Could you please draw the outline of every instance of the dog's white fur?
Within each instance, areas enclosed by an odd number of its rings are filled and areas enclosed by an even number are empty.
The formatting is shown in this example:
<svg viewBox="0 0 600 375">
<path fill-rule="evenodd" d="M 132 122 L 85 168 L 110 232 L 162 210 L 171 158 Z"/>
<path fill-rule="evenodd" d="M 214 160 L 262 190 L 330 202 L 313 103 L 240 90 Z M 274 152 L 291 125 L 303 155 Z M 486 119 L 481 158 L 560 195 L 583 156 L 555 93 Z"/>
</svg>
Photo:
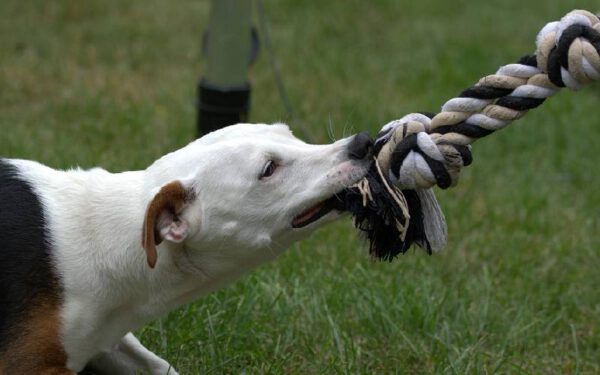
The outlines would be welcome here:
<svg viewBox="0 0 600 375">
<path fill-rule="evenodd" d="M 168 363 L 148 351 L 129 332 L 181 305 L 203 296 L 259 265 L 278 256 L 293 242 L 305 236 L 315 228 L 337 216 L 334 212 L 302 229 L 293 229 L 290 222 L 300 213 L 362 178 L 368 167 L 368 160 L 351 160 L 346 148 L 352 138 L 346 138 L 329 145 L 309 145 L 293 137 L 287 126 L 280 124 L 271 125 L 239 124 L 211 133 L 179 150 L 162 157 L 145 170 L 112 174 L 102 169 L 58 171 L 30 161 L 13 161 L 42 199 L 53 244 L 55 265 L 64 287 L 61 336 L 67 355 L 69 369 L 80 372 L 90 361 L 97 370 L 112 374 L 132 372 L 141 369 L 157 374 L 175 373 Z M 186 189 L 192 189 L 196 196 L 181 212 L 181 238 L 169 237 L 168 228 L 162 228 L 166 239 L 158 247 L 158 260 L 155 268 L 148 267 L 141 241 L 145 210 L 153 197 L 164 185 L 179 180 Z M 279 166 L 271 177 L 259 179 L 268 160 L 275 160 Z"/>
</svg>

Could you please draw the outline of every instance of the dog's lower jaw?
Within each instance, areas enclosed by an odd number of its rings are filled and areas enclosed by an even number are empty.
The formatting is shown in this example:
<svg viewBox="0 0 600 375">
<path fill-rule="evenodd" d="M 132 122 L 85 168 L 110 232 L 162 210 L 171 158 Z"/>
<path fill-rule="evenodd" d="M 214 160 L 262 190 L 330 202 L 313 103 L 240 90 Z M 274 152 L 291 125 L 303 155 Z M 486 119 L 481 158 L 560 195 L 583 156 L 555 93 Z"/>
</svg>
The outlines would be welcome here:
<svg viewBox="0 0 600 375">
<path fill-rule="evenodd" d="M 354 162 L 348 162 L 343 164 L 334 171 L 327 175 L 328 185 L 327 189 L 331 192 L 329 196 L 324 196 L 314 201 L 314 203 L 308 205 L 298 214 L 291 220 L 290 224 L 293 230 L 298 231 L 304 228 L 317 227 L 332 221 L 332 217 L 336 212 L 341 213 L 345 208 L 342 200 L 337 197 L 341 194 L 344 194 L 345 190 L 359 181 L 364 178 L 368 171 L 367 164 L 363 162 L 358 165 Z M 337 217 L 341 216 L 338 213 Z"/>
</svg>

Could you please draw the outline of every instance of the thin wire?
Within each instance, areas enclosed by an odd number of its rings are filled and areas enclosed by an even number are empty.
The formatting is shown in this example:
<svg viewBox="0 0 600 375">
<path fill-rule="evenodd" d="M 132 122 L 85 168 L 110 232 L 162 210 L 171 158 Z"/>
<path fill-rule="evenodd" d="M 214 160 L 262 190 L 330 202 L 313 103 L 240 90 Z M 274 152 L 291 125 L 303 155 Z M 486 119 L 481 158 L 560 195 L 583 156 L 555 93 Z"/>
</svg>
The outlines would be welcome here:
<svg viewBox="0 0 600 375">
<path fill-rule="evenodd" d="M 270 65 L 272 70 L 279 94 L 288 116 L 291 120 L 295 127 L 297 127 L 303 138 L 309 141 L 313 141 L 311 133 L 304 125 L 298 117 L 290 99 L 283 81 L 277 58 L 274 51 L 271 40 L 269 27 L 263 2 L 262 0 L 255 0 L 259 22 L 259 26 L 266 51 L 268 55 Z"/>
</svg>

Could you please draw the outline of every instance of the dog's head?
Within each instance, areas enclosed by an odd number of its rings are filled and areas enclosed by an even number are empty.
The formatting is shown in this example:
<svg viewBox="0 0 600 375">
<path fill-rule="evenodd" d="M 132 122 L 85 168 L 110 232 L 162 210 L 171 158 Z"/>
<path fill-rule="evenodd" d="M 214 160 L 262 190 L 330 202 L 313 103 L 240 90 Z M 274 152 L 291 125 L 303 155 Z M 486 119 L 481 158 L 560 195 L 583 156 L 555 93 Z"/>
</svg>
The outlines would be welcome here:
<svg viewBox="0 0 600 375">
<path fill-rule="evenodd" d="M 295 138 L 285 124 L 270 125 L 238 124 L 213 132 L 158 160 L 147 171 L 150 194 L 147 205 L 143 240 L 150 267 L 156 263 L 156 245 L 163 241 L 168 244 L 180 243 L 174 251 L 184 254 L 188 260 L 196 265 L 209 262 L 212 269 L 218 268 L 215 263 L 250 268 L 278 255 L 293 242 L 305 236 L 319 226 L 339 216 L 335 203 L 335 194 L 364 177 L 370 164 L 372 143 L 367 134 L 361 134 L 343 139 L 328 145 L 312 145 Z"/>
</svg>

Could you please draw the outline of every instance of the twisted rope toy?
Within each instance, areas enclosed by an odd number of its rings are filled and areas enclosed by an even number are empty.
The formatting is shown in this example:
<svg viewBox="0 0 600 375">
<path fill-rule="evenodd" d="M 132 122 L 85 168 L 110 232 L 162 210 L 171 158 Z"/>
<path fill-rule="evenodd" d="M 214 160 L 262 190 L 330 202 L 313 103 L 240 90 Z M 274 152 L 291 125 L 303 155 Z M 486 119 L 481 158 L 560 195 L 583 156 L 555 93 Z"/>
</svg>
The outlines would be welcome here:
<svg viewBox="0 0 600 375">
<path fill-rule="evenodd" d="M 385 125 L 378 134 L 374 148 L 376 157 L 367 177 L 344 192 L 339 198 L 342 206 L 354 216 L 355 226 L 364 232 L 369 240 L 371 256 L 390 261 L 399 254 L 407 251 L 413 243 L 430 253 L 446 246 L 447 232 L 445 219 L 431 188 L 436 185 L 443 189 L 456 185 L 462 168 L 471 164 L 471 144 L 477 140 L 505 127 L 545 101 L 565 86 L 576 91 L 586 84 L 600 79 L 600 18 L 586 10 L 573 10 L 559 21 L 548 23 L 537 35 L 535 54 L 522 57 L 518 62 L 500 67 L 496 73 L 482 78 L 476 84 L 445 103 L 437 115 L 412 113 Z"/>
</svg>

